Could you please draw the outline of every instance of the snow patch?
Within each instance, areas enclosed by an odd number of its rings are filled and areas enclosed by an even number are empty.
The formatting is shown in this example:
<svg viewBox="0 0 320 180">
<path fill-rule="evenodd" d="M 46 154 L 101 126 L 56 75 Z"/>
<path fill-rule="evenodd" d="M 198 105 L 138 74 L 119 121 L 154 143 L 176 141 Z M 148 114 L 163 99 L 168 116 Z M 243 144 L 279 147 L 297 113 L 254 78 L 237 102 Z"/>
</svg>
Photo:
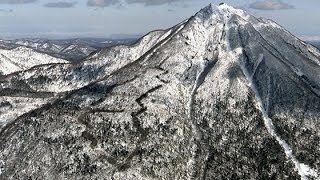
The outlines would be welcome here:
<svg viewBox="0 0 320 180">
<path fill-rule="evenodd" d="M 255 74 L 256 74 L 256 72 L 264 58 L 264 56 L 265 55 L 261 54 L 260 53 L 259 58 L 254 68 L 252 75 L 251 74 L 250 78 L 251 83 L 253 79 Z"/>
<path fill-rule="evenodd" d="M 307 174 L 305 175 L 311 176 L 317 178 L 317 180 L 319 180 L 319 175 L 317 171 L 311 168 L 307 165 L 302 163 L 300 163 L 300 166 L 302 170 Z"/>
</svg>

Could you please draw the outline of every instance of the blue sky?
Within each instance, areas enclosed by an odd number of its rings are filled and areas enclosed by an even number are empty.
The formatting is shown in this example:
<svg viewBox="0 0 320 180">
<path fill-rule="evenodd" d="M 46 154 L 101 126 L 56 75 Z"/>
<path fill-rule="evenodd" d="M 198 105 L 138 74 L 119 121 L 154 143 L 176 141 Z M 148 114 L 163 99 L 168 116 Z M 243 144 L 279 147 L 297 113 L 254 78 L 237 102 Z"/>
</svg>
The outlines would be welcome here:
<svg viewBox="0 0 320 180">
<path fill-rule="evenodd" d="M 60 0 L 0 0 L 0 38 L 12 38 L 35 37 L 55 38 L 88 37 L 103 37 L 138 34 L 142 34 L 155 29 L 164 29 L 172 26 L 189 17 L 205 6 L 211 3 L 217 4 L 221 2 L 216 0 Z M 273 19 L 297 36 L 310 39 L 320 39 L 320 0 L 224 0 L 227 4 L 246 9 L 255 16 Z"/>
</svg>

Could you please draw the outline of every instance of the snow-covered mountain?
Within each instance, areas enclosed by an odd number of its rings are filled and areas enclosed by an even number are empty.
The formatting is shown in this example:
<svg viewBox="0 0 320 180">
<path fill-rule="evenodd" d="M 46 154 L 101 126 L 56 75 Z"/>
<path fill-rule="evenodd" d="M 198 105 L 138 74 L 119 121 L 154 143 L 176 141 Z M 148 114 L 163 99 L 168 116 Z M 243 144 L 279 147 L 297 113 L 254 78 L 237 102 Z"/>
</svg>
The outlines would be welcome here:
<svg viewBox="0 0 320 180">
<path fill-rule="evenodd" d="M 24 47 L 18 47 L 10 50 L 0 49 L 0 75 L 7 75 L 15 72 L 27 70 L 35 66 L 37 66 L 45 64 L 49 64 L 68 63 L 68 61 L 61 59 L 56 58 L 45 54 L 39 53 L 31 49 Z"/>
<path fill-rule="evenodd" d="M 320 53 L 318 49 L 301 41 L 273 21 L 254 17 L 241 10 L 222 4 L 218 6 L 209 5 L 187 20 L 169 29 L 151 32 L 131 46 L 118 46 L 103 49 L 77 64 L 58 64 L 44 65 L 0 78 L 1 96 L 0 107 L 2 127 L 0 131 L 0 178 L 9 179 L 32 178 L 57 179 L 320 179 Z"/>
<path fill-rule="evenodd" d="M 131 46 L 126 46 L 124 45 L 103 49 L 97 52 L 84 61 L 81 61 L 75 64 L 70 63 L 66 64 L 59 63 L 55 64 L 53 63 L 44 65 L 40 65 L 27 70 L 0 77 L 0 84 L 2 91 L 0 94 L 3 98 L 4 108 L 0 109 L 0 126 L 12 121 L 17 117 L 29 111 L 36 109 L 41 105 L 45 104 L 71 92 L 95 82 L 111 74 L 118 69 L 135 60 L 144 54 L 155 44 L 165 38 L 168 34 L 163 31 L 154 31 L 142 38 Z M 35 101 L 37 106 L 31 103 L 32 98 L 37 98 Z M 19 95 L 21 94 L 28 94 L 26 95 Z"/>
<path fill-rule="evenodd" d="M 55 57 L 77 62 L 83 59 L 95 51 L 105 47 L 113 46 L 117 44 L 128 44 L 132 43 L 135 39 L 114 39 L 84 38 L 82 39 L 73 39 L 59 40 L 37 39 L 27 39 L 5 40 L 0 40 L 0 48 L 7 49 L 11 49 L 19 47 L 26 47 L 42 53 L 45 53 Z"/>
</svg>

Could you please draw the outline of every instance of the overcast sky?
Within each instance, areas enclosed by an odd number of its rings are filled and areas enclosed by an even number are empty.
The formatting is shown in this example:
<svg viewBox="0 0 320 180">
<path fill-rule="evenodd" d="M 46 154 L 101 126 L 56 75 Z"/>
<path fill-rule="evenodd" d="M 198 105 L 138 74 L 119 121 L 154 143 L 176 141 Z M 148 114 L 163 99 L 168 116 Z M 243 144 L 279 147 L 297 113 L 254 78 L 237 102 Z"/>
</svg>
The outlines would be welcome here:
<svg viewBox="0 0 320 180">
<path fill-rule="evenodd" d="M 60 0 L 0 0 L 0 38 L 44 37 L 49 38 L 91 37 L 106 37 L 111 36 L 143 34 L 154 29 L 164 29 L 170 27 L 191 16 L 202 8 L 210 3 L 219 4 L 221 1 L 214 0 Z M 246 9 L 252 14 L 258 17 L 263 17 L 272 19 L 279 23 L 297 36 L 312 39 L 320 39 L 320 0 L 224 0 L 227 4 Z"/>
</svg>

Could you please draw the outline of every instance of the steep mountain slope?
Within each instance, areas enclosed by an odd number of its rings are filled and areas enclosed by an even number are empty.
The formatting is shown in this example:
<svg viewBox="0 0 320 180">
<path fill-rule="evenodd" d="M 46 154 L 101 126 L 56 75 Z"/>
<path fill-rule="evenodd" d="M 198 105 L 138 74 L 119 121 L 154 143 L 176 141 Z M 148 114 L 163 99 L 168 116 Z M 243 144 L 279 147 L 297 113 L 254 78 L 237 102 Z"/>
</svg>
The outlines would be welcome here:
<svg viewBox="0 0 320 180">
<path fill-rule="evenodd" d="M 31 98 L 38 93 L 60 93 L 55 98 L 48 100 L 48 104 L 17 117 L 11 119 L 0 132 L 0 176 L 6 179 L 18 179 L 22 177 L 52 179 L 223 179 L 316 179 L 320 177 L 320 131 L 320 51 L 301 41 L 272 21 L 254 17 L 242 11 L 223 4 L 217 7 L 210 5 L 189 19 L 166 31 L 157 31 L 150 33 L 133 46 L 121 46 L 103 50 L 77 65 L 44 66 L 3 78 L 1 82 L 1 88 L 22 91 L 27 87 L 36 93 L 10 93 L 11 96 L 27 96 Z M 9 109 L 11 102 L 5 102 L 0 105 Z M 53 82 L 59 82 L 60 87 Z"/>
</svg>

